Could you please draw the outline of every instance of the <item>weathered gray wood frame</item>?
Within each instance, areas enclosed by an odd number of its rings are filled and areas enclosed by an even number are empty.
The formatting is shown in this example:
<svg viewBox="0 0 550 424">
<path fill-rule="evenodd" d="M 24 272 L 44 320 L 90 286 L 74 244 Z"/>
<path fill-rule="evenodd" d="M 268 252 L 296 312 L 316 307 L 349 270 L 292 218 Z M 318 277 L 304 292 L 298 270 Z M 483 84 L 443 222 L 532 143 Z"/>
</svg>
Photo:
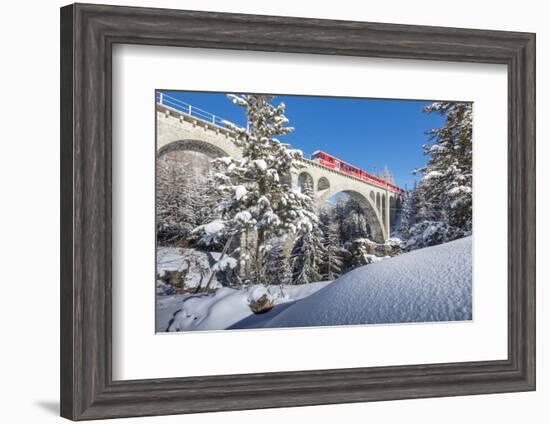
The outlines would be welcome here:
<svg viewBox="0 0 550 424">
<path fill-rule="evenodd" d="M 61 8 L 61 415 L 75 420 L 324 404 L 535 390 L 535 34 L 477 30 L 216 13 L 76 4 Z M 111 124 L 111 53 L 114 43 L 254 50 L 266 51 L 507 64 L 509 80 L 508 194 L 509 206 L 509 356 L 508 360 L 401 366 L 127 381 L 113 381 L 111 377 Z"/>
</svg>

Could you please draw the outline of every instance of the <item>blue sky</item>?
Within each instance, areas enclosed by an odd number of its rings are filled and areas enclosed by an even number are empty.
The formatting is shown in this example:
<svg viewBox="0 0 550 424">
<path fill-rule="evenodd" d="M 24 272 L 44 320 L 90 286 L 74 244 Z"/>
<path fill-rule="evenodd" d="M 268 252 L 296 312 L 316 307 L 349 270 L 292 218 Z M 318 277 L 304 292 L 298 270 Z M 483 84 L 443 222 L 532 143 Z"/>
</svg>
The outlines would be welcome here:
<svg viewBox="0 0 550 424">
<path fill-rule="evenodd" d="M 429 141 L 425 131 L 442 125 L 444 119 L 436 114 L 423 113 L 421 108 L 431 102 L 427 101 L 398 100 L 281 95 L 276 97 L 274 104 L 283 101 L 286 105 L 286 115 L 295 131 L 287 136 L 280 137 L 281 141 L 291 144 L 293 148 L 301 149 L 308 158 L 315 150 L 321 150 L 369 172 L 375 173 L 387 166 L 394 175 L 396 183 L 401 186 L 411 188 L 418 176 L 412 175 L 411 171 L 425 164 L 427 157 L 423 154 L 421 146 Z M 168 95 L 219 116 L 241 126 L 245 125 L 245 114 L 243 109 L 231 103 L 223 93 L 216 93 L 181 91 L 163 91 Z"/>
</svg>

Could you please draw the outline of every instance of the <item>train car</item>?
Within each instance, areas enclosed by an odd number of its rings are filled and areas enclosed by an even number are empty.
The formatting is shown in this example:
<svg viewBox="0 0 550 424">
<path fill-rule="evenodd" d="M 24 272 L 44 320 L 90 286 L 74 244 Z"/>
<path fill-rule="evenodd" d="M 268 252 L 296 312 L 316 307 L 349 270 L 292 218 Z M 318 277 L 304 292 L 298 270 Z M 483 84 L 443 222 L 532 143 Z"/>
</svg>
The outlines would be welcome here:
<svg viewBox="0 0 550 424">
<path fill-rule="evenodd" d="M 396 192 L 405 192 L 401 188 L 383 179 L 368 173 L 360 169 L 322 151 L 316 151 L 311 156 L 311 160 L 320 164 L 325 167 L 339 171 L 346 174 L 363 180 L 379 186 L 384 187 Z"/>
<path fill-rule="evenodd" d="M 339 167 L 340 161 L 337 159 L 321 151 L 315 151 L 311 156 L 311 160 L 321 164 L 322 165 L 328 168 L 333 169 L 339 169 Z"/>
</svg>

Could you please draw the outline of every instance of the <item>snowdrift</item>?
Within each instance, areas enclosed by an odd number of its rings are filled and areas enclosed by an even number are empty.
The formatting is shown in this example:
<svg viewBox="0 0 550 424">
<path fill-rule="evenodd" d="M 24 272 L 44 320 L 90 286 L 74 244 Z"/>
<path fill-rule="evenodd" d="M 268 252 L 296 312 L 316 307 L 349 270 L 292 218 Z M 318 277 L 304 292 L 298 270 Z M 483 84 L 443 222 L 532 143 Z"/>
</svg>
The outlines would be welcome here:
<svg viewBox="0 0 550 424">
<path fill-rule="evenodd" d="M 186 294 L 157 297 L 156 320 L 156 332 L 174 332 L 195 330 L 200 331 L 231 329 L 233 324 L 240 322 L 242 328 L 261 328 L 263 322 L 276 315 L 288 305 L 294 302 L 306 297 L 328 285 L 330 281 L 326 281 L 294 286 L 272 286 L 266 289 L 261 285 L 239 290 L 226 287 L 220 288 L 213 294 Z M 268 291 L 276 306 L 270 311 L 261 315 L 255 315 L 248 305 L 251 300 Z"/>
<path fill-rule="evenodd" d="M 275 316 L 260 325 L 266 328 L 321 326 L 393 323 L 472 320 L 472 262 L 471 251 L 472 237 L 467 237 L 462 239 L 436 246 L 413 251 L 381 262 L 370 264 L 353 270 L 310 296 L 288 306 Z M 232 326 L 232 328 L 251 328 L 245 320 Z"/>
</svg>

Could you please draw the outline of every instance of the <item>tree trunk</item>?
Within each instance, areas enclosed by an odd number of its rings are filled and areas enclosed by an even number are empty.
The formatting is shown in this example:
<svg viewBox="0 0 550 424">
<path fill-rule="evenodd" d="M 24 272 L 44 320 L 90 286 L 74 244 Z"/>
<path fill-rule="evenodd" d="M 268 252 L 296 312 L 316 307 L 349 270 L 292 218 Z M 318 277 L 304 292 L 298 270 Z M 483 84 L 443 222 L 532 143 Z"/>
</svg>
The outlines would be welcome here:
<svg viewBox="0 0 550 424">
<path fill-rule="evenodd" d="M 264 230 L 261 229 L 257 231 L 256 248 L 256 256 L 255 260 L 256 268 L 256 273 L 257 283 L 264 285 L 265 283 L 264 273 L 262 267 L 263 262 L 261 256 L 261 247 L 264 242 Z"/>
<path fill-rule="evenodd" d="M 219 263 L 224 257 L 232 241 L 233 237 L 233 235 L 231 235 L 227 241 L 222 251 L 220 258 L 217 263 Z M 208 290 L 215 274 L 215 270 L 212 270 L 208 281 L 205 287 L 205 291 L 209 291 Z M 195 292 L 196 293 L 200 290 L 201 286 L 199 283 Z"/>
</svg>

